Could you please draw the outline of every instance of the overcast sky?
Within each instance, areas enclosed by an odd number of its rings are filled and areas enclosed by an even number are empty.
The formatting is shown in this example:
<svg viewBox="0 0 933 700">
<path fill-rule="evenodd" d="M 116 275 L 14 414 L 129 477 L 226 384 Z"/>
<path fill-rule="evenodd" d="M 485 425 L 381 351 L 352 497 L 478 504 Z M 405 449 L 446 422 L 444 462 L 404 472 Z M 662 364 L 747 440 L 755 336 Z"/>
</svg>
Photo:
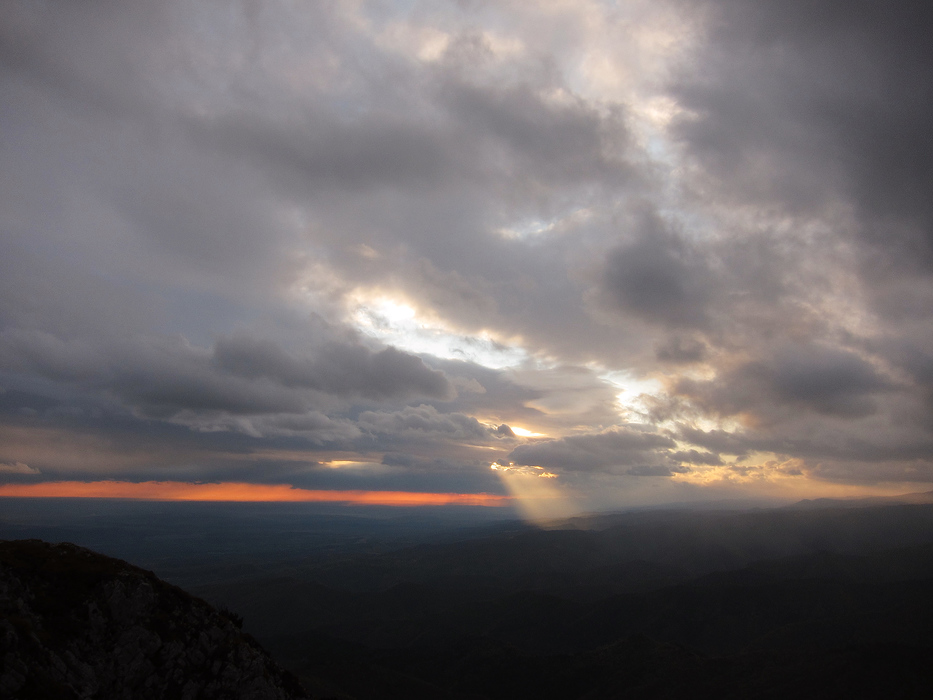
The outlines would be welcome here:
<svg viewBox="0 0 933 700">
<path fill-rule="evenodd" d="M 0 481 L 237 481 L 311 488 L 545 495 L 584 508 L 747 495 L 784 497 L 929 490 L 933 477 L 933 10 L 928 2 L 785 0 L 483 2 L 219 0 L 47 2 L 7 0 L 0 13 Z"/>
</svg>

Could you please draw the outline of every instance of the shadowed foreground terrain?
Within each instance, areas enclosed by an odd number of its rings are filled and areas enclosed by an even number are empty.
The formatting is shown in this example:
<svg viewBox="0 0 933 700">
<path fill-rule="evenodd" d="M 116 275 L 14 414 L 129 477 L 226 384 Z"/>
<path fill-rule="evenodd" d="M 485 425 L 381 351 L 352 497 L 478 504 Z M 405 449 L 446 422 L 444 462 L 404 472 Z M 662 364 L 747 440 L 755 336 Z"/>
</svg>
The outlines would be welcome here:
<svg viewBox="0 0 933 700">
<path fill-rule="evenodd" d="M 824 506 L 729 512 L 661 511 L 598 517 L 579 530 L 580 521 L 567 521 L 550 530 L 517 527 L 448 542 L 292 562 L 288 573 L 197 587 L 198 594 L 243 614 L 246 626 L 311 689 L 323 695 L 358 698 L 768 698 L 927 698 L 933 675 L 933 506 L 897 504 L 866 507 L 831 507 Z"/>
<path fill-rule="evenodd" d="M 38 540 L 0 541 L 0 697 L 56 699 L 83 698 L 223 698 L 283 700 L 307 697 L 295 679 L 280 669 L 253 639 L 238 628 L 236 616 L 222 614 L 203 601 L 158 579 L 154 574 L 68 543 L 53 545 Z"/>
<path fill-rule="evenodd" d="M 759 698 L 928 698 L 933 678 L 933 505 L 924 502 L 826 502 L 771 509 L 638 511 L 573 518 L 543 529 L 512 521 L 443 528 L 418 513 L 385 519 L 315 512 L 188 506 L 164 511 L 176 517 L 155 518 L 168 506 L 126 505 L 60 520 L 8 517 L 5 533 L 68 532 L 79 541 L 137 561 L 229 612 L 221 613 L 150 573 L 71 545 L 8 541 L 0 547 L 4 586 L 3 615 L 4 689 L 19 688 L 12 697 L 300 697 L 301 692 L 235 624 L 237 620 L 316 698 L 379 699 Z"/>
</svg>

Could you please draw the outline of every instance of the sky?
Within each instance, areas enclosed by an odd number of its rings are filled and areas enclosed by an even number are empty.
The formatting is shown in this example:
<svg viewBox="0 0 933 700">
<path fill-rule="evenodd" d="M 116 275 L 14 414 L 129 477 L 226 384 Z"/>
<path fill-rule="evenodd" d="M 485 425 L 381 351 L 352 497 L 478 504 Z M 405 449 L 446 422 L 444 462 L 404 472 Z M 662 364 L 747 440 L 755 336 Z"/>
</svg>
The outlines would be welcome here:
<svg viewBox="0 0 933 700">
<path fill-rule="evenodd" d="M 193 493 L 211 483 L 241 493 L 345 493 L 434 494 L 425 502 L 514 502 L 533 516 L 665 502 L 897 493 L 933 489 L 933 26 L 930 3 L 823 0 L 438 1 L 396 0 L 201 0 L 52 2 L 7 0 L 0 13 L 0 494 Z"/>
</svg>

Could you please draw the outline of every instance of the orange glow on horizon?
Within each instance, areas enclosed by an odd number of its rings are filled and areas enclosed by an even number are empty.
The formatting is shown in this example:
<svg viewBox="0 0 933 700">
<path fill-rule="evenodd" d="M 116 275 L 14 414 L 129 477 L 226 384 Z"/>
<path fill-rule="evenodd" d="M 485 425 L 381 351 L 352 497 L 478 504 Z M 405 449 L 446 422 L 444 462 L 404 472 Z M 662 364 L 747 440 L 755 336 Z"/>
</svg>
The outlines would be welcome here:
<svg viewBox="0 0 933 700">
<path fill-rule="evenodd" d="M 417 506 L 461 505 L 482 506 L 505 506 L 512 499 L 508 496 L 479 493 L 430 493 L 399 491 L 315 490 L 296 488 L 286 484 L 258 484 L 227 482 L 218 483 L 97 481 L 93 482 L 64 481 L 29 484 L 0 484 L 0 497 L 51 498 L 111 498 L 170 501 L 288 502 L 330 502 L 362 505 Z"/>
</svg>

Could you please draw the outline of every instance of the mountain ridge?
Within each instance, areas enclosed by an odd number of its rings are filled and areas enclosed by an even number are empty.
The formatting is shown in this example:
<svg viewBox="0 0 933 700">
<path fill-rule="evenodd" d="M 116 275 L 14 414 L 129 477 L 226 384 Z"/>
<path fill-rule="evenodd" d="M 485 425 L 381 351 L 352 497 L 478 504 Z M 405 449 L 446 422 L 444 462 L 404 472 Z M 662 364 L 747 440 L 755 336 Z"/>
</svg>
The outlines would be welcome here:
<svg viewBox="0 0 933 700">
<path fill-rule="evenodd" d="M 4 661 L 0 679 L 0 694 L 13 700 L 99 698 L 180 699 L 296 700 L 309 697 L 290 673 L 280 668 L 256 640 L 240 629 L 241 622 L 236 614 L 216 610 L 208 603 L 128 563 L 67 543 L 52 544 L 38 540 L 0 541 L 0 657 Z"/>
</svg>

